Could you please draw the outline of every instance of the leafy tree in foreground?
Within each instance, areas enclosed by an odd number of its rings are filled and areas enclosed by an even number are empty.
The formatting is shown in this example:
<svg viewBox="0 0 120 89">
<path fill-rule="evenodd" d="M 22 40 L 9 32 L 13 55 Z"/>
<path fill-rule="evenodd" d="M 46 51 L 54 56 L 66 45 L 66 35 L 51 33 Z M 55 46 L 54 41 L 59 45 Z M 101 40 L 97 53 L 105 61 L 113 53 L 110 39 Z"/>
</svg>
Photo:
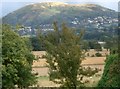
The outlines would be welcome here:
<svg viewBox="0 0 120 89">
<path fill-rule="evenodd" d="M 81 48 L 81 41 L 82 33 L 78 35 L 75 34 L 73 30 L 67 27 L 63 24 L 62 27 L 63 28 L 59 30 L 55 22 L 54 24 L 54 31 L 50 33 L 49 33 L 44 37 L 44 41 L 46 48 L 47 53 L 46 55 L 47 61 L 49 65 L 50 73 L 49 72 L 50 79 L 56 83 L 61 84 L 61 87 L 65 87 L 69 89 L 75 89 L 80 86 L 84 86 L 82 80 L 84 76 L 91 76 L 97 72 L 97 70 L 92 71 L 92 69 L 90 68 L 83 68 L 81 65 L 81 63 L 84 58 L 84 54 L 82 49 Z"/>
<path fill-rule="evenodd" d="M 98 84 L 98 87 L 120 87 L 120 57 L 116 54 L 112 55 L 109 55 L 106 60 L 106 63 L 104 68 L 104 72 L 101 79 Z"/>
<path fill-rule="evenodd" d="M 27 46 L 25 41 L 17 34 L 11 30 L 10 26 L 6 25 L 3 25 L 2 30 L 2 85 L 3 85 L 2 87 L 6 89 L 13 89 L 15 86 L 16 85 L 20 88 L 27 87 L 34 84 L 35 82 L 36 84 L 36 77 L 31 73 L 32 69 L 32 63 L 34 59 L 35 59 L 30 50 Z"/>
</svg>

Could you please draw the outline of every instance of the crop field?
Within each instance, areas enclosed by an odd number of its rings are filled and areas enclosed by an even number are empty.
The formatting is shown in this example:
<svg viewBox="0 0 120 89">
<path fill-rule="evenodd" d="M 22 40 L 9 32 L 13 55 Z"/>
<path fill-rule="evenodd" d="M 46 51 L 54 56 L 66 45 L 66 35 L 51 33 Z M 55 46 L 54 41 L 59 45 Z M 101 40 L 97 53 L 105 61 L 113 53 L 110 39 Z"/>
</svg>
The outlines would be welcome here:
<svg viewBox="0 0 120 89">
<path fill-rule="evenodd" d="M 45 51 L 34 51 L 33 54 L 39 59 L 33 62 L 33 66 L 31 67 L 33 67 L 33 71 L 34 73 L 38 73 L 38 83 L 37 85 L 41 87 L 55 87 L 60 86 L 56 84 L 49 80 L 49 74 L 48 76 L 49 70 L 49 68 L 47 66 L 46 59 L 41 57 L 44 55 L 45 55 Z M 101 69 L 100 70 L 98 73 L 91 77 L 85 77 L 83 81 L 84 81 L 86 86 L 91 87 L 95 87 L 97 84 L 102 75 L 104 68 L 105 61 L 106 57 L 105 58 L 106 53 L 108 56 L 109 52 L 108 51 L 104 51 L 100 53 L 105 56 L 100 57 L 96 57 L 86 56 L 84 61 L 83 59 L 82 66 L 85 67 L 90 67 L 94 69 L 95 68 Z M 94 50 L 94 53 L 92 49 L 92 52 L 90 49 L 89 54 L 90 54 L 92 55 L 96 53 Z"/>
</svg>

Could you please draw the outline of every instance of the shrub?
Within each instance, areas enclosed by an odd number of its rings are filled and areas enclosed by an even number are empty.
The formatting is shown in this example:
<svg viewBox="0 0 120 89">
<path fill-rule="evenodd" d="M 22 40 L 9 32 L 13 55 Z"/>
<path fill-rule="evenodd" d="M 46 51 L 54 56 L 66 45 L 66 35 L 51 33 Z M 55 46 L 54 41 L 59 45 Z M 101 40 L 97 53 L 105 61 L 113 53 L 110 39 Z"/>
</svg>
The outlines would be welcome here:
<svg viewBox="0 0 120 89">
<path fill-rule="evenodd" d="M 102 54 L 100 53 L 96 53 L 95 56 L 98 57 L 102 57 Z"/>
<path fill-rule="evenodd" d="M 94 53 L 92 56 L 91 54 L 91 57 L 95 57 Z"/>
<path fill-rule="evenodd" d="M 42 55 L 42 58 L 46 58 L 46 56 L 44 55 Z"/>
<path fill-rule="evenodd" d="M 88 52 L 87 55 L 88 56 L 90 56 Z"/>
</svg>

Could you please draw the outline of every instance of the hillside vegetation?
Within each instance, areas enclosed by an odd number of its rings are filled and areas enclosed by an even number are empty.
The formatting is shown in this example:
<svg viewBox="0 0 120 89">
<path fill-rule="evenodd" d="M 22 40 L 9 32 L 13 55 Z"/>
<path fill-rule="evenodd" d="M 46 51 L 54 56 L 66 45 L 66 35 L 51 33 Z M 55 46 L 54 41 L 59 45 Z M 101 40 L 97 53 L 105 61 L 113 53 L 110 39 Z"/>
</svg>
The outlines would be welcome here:
<svg viewBox="0 0 120 89">
<path fill-rule="evenodd" d="M 31 27 L 39 26 L 43 27 L 44 25 L 48 25 L 44 27 L 50 27 L 50 26 L 53 22 L 54 21 L 65 22 L 69 24 L 71 27 L 71 25 L 73 26 L 75 25 L 74 21 L 78 20 L 77 22 L 81 23 L 88 18 L 92 19 L 95 18 L 99 16 L 105 18 L 109 17 L 113 18 L 117 17 L 117 13 L 113 10 L 111 10 L 101 6 L 93 4 L 71 4 L 55 2 L 50 2 L 52 3 L 39 3 L 28 5 L 13 12 L 8 14 L 7 16 L 3 17 L 3 23 L 8 23 L 13 25 L 17 24 L 21 24 L 27 26 L 33 26 Z"/>
</svg>

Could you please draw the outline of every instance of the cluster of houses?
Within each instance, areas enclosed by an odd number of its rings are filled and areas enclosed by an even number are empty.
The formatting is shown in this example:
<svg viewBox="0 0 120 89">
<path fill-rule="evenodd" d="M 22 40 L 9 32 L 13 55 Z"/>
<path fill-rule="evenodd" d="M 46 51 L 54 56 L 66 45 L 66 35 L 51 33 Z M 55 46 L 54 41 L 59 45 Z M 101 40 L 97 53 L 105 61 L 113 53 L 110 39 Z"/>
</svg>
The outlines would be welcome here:
<svg viewBox="0 0 120 89">
<path fill-rule="evenodd" d="M 103 16 L 104 17 L 99 16 L 98 17 L 92 18 L 87 18 L 83 20 L 81 20 L 78 18 L 74 18 L 70 23 L 72 27 L 77 27 L 75 28 L 80 27 L 82 27 L 80 26 L 90 29 L 88 28 L 93 28 L 100 29 L 109 28 L 110 26 L 114 27 L 118 25 L 118 18 L 115 18 Z M 24 35 L 36 35 L 37 31 L 37 29 L 33 28 L 29 26 L 29 27 L 24 26 L 24 27 L 19 29 L 19 34 Z M 52 31 L 53 30 L 52 25 L 53 24 L 40 24 L 39 26 L 41 31 L 45 32 L 50 31 Z"/>
<path fill-rule="evenodd" d="M 118 23 L 118 18 L 114 18 L 103 16 L 104 17 L 99 16 L 98 17 L 92 18 L 88 18 L 83 20 L 79 20 L 79 18 L 74 18 L 74 19 L 71 23 L 71 24 L 76 25 L 81 25 L 86 27 L 91 26 L 94 28 L 101 28 L 101 29 L 105 27 L 109 27 L 111 25 L 117 25 Z"/>
</svg>

